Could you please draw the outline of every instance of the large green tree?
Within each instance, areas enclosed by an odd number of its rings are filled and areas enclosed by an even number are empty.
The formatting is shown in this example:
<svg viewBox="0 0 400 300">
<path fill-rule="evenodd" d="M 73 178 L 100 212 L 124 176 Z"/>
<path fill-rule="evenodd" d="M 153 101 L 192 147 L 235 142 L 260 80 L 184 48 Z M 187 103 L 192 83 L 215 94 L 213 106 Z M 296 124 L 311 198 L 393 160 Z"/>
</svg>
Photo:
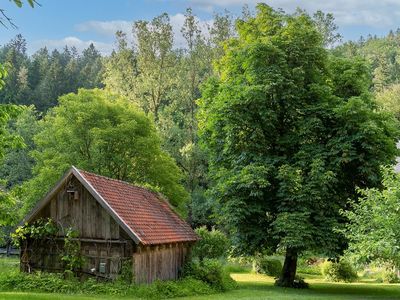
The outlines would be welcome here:
<svg viewBox="0 0 400 300">
<path fill-rule="evenodd" d="M 138 71 L 137 77 L 136 94 L 137 101 L 144 111 L 153 115 L 157 122 L 160 110 L 170 101 L 169 97 L 169 93 L 177 79 L 174 72 L 174 68 L 177 62 L 175 54 L 173 50 L 173 33 L 168 14 L 164 13 L 156 17 L 150 22 L 141 20 L 134 23 L 133 30 L 136 38 L 136 42 L 135 46 L 137 55 Z"/>
<path fill-rule="evenodd" d="M 329 58 L 323 44 L 324 40 L 312 19 L 303 12 L 287 15 L 261 3 L 257 8 L 257 14 L 237 22 L 238 37 L 230 40 L 225 49 L 225 54 L 217 63 L 219 76 L 211 79 L 204 85 L 199 117 L 201 136 L 209 155 L 210 173 L 213 183 L 211 194 L 220 206 L 221 223 L 227 225 L 240 252 L 272 251 L 281 250 L 286 252 L 282 274 L 276 284 L 290 287 L 294 285 L 298 255 L 306 250 L 317 251 L 333 257 L 339 254 L 346 245 L 346 240 L 336 229 L 342 227 L 346 220 L 339 212 L 341 208 L 346 208 L 348 198 L 354 198 L 356 186 L 367 187 L 379 185 L 379 168 L 381 164 L 393 163 L 397 152 L 395 142 L 398 137 L 397 125 L 393 116 L 376 111 L 376 106 L 368 91 L 369 77 L 359 61 Z"/>
<path fill-rule="evenodd" d="M 182 176 L 180 171 L 171 157 L 161 149 L 161 142 L 153 123 L 144 113 L 140 111 L 127 100 L 100 90 L 88 90 L 80 89 L 77 94 L 68 94 L 59 98 L 60 104 L 49 112 L 40 123 L 39 133 L 33 137 L 37 147 L 33 154 L 36 161 L 33 178 L 24 185 L 22 196 L 26 203 L 25 211 L 33 206 L 49 189 L 71 165 L 106 176 L 142 185 L 149 185 L 165 195 L 170 202 L 178 211 L 183 212 L 187 198 L 187 193 L 180 183 Z"/>
</svg>

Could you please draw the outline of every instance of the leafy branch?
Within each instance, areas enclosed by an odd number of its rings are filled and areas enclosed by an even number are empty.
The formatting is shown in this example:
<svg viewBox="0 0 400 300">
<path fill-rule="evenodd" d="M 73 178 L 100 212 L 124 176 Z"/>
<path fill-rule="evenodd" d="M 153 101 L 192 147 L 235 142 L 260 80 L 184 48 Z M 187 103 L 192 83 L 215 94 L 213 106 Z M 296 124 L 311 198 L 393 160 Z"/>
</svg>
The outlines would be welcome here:
<svg viewBox="0 0 400 300">
<path fill-rule="evenodd" d="M 16 24 L 12 21 L 12 18 L 7 15 L 4 9 L 0 8 L 0 24 L 6 28 L 8 28 L 7 24 L 13 28 L 16 29 L 18 28 Z M 27 0 L 27 2 L 29 5 L 29 6 L 33 8 L 35 5 L 40 6 L 40 4 L 35 0 Z M 20 8 L 23 6 L 23 1 L 21 0 L 9 0 L 13 2 Z"/>
</svg>

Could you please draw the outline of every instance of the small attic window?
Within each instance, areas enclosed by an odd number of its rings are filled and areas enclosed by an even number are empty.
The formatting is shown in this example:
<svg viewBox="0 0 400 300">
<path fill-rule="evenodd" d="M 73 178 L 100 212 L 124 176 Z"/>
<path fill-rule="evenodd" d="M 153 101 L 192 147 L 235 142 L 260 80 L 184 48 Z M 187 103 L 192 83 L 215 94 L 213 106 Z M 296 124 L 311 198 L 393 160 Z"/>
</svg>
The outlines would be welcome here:
<svg viewBox="0 0 400 300">
<path fill-rule="evenodd" d="M 72 185 L 70 183 L 67 187 L 66 191 L 69 196 L 69 199 L 79 200 L 79 194 L 78 190 Z"/>
<path fill-rule="evenodd" d="M 79 193 L 78 191 L 68 190 L 67 189 L 67 193 L 69 194 L 69 199 L 79 200 Z"/>
</svg>

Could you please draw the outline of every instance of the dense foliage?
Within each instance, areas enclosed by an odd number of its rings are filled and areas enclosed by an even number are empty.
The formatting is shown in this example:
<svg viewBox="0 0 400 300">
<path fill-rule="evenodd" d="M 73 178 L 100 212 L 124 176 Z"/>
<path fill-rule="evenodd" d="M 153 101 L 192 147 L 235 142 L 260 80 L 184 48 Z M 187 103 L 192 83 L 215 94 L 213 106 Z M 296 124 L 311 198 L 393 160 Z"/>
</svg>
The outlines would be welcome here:
<svg viewBox="0 0 400 300">
<path fill-rule="evenodd" d="M 376 94 L 376 98 L 377 102 L 381 107 L 383 109 L 394 114 L 399 121 L 400 119 L 400 84 L 396 84 L 390 85 L 390 86 Z"/>
<path fill-rule="evenodd" d="M 400 175 L 391 168 L 383 168 L 383 189 L 372 188 L 360 190 L 360 199 L 351 203 L 351 209 L 343 212 L 350 221 L 346 227 L 346 235 L 350 242 L 348 251 L 350 255 L 360 263 L 379 262 L 383 262 L 388 263 L 398 269 L 400 268 L 400 249 L 399 245 L 400 241 L 400 214 L 399 210 L 400 204 Z"/>
<path fill-rule="evenodd" d="M 400 52 L 399 48 L 400 42 L 400 30 L 398 29 L 394 32 L 391 30 L 387 36 L 378 38 L 377 36 L 368 35 L 366 38 L 362 37 L 357 41 L 349 41 L 333 50 L 334 54 L 340 56 L 344 56 L 352 59 L 357 56 L 365 58 L 368 62 L 372 72 L 374 90 L 381 91 L 389 87 L 393 84 L 399 83 L 400 77 L 400 62 L 399 58 Z"/>
<path fill-rule="evenodd" d="M 0 163 L 3 163 L 4 156 L 8 150 L 13 149 L 20 148 L 24 145 L 22 139 L 17 135 L 12 133 L 7 130 L 7 125 L 10 119 L 14 118 L 21 112 L 21 108 L 9 104 L 0 106 Z M 5 187 L 7 183 L 4 179 L 0 177 L 0 243 L 3 243 L 4 237 L 6 234 L 5 226 L 11 225 L 16 220 L 12 217 L 16 216 L 12 213 L 15 203 L 15 198 L 7 191 Z M 4 80 L 7 76 L 7 70 L 0 64 L 0 92 L 4 85 Z"/>
<path fill-rule="evenodd" d="M 29 239 L 34 240 L 39 240 L 47 238 L 55 238 L 59 230 L 57 226 L 53 220 L 49 219 L 40 219 L 31 224 L 26 224 L 22 226 L 18 226 L 15 231 L 12 235 L 13 243 L 15 246 L 19 247 Z"/>
<path fill-rule="evenodd" d="M 36 149 L 33 154 L 36 162 L 34 170 L 34 176 L 31 180 L 24 183 L 21 198 L 24 198 L 25 213 L 40 199 L 71 165 L 109 177 L 141 185 L 149 185 L 165 195 L 172 205 L 176 207 L 180 212 L 184 211 L 187 193 L 180 183 L 182 176 L 180 171 L 171 157 L 161 149 L 161 142 L 153 123 L 148 117 L 125 99 L 100 90 L 86 90 L 80 89 L 77 94 L 67 94 L 59 99 L 60 104 L 48 112 L 39 125 L 40 129 L 34 138 Z"/>
<path fill-rule="evenodd" d="M 383 274 L 383 279 L 382 277 L 383 282 L 390 283 L 398 283 L 400 282 L 400 278 L 397 271 L 392 269 L 387 269 Z"/>
<path fill-rule="evenodd" d="M 9 121 L 5 128 L 8 133 L 23 140 L 23 147 L 9 147 L 5 149 L 5 153 L 0 170 L 0 176 L 5 182 L 6 188 L 10 189 L 21 184 L 32 177 L 32 169 L 34 165 L 34 160 L 29 153 L 35 149 L 35 145 L 33 139 L 34 135 L 38 132 L 38 124 L 37 119 L 39 115 L 32 105 L 28 107 L 21 107 L 19 114 Z"/>
<path fill-rule="evenodd" d="M 186 264 L 183 273 L 183 277 L 190 277 L 199 280 L 208 284 L 215 289 L 219 291 L 226 291 L 232 289 L 236 287 L 236 283 L 225 270 L 221 261 L 214 259 L 210 259 L 206 258 L 201 261 L 192 261 Z"/>
<path fill-rule="evenodd" d="M 321 265 L 322 273 L 326 279 L 332 281 L 336 282 L 339 281 L 352 282 L 357 280 L 358 278 L 357 272 L 354 268 L 348 261 L 344 260 L 339 260 L 341 261 L 337 262 L 326 261 Z"/>
<path fill-rule="evenodd" d="M 199 228 L 195 229 L 196 234 L 199 236 L 200 240 L 196 242 L 192 250 L 192 256 L 199 259 L 201 261 L 206 258 L 211 259 L 217 259 L 222 258 L 227 256 L 230 246 L 230 242 L 224 233 L 214 228 L 210 231 L 204 226 Z"/>
<path fill-rule="evenodd" d="M 346 245 L 346 240 L 337 230 L 346 222 L 339 210 L 347 206 L 347 198 L 355 199 L 357 186 L 364 187 L 380 185 L 379 168 L 381 164 L 393 163 L 397 153 L 395 141 L 399 136 L 398 125 L 392 115 L 376 111 L 375 103 L 368 91 L 369 83 L 367 69 L 361 61 L 330 57 L 322 44 L 323 40 L 316 28 L 315 22 L 303 12 L 287 15 L 260 3 L 257 7 L 257 15 L 237 22 L 238 37 L 227 42 L 224 55 L 217 63 L 218 76 L 212 78 L 204 85 L 200 111 L 201 136 L 209 154 L 209 161 L 213 185 L 210 194 L 220 206 L 221 219 L 232 235 L 240 252 L 286 249 L 286 257 L 280 284 L 291 287 L 295 278 L 297 254 L 305 250 L 322 251 L 331 256 L 337 255 Z"/>
<path fill-rule="evenodd" d="M 96 48 L 92 44 L 80 54 L 75 48 L 64 47 L 63 51 L 54 50 L 50 54 L 47 48 L 40 49 L 30 57 L 27 54 L 27 44 L 25 39 L 21 35 L 17 35 L 14 39 L 0 48 L 0 63 L 4 64 L 7 68 L 8 75 L 5 80 L 5 87 L 0 93 L 0 103 L 9 103 L 29 105 L 34 104 L 39 111 L 45 111 L 49 108 L 57 105 L 58 97 L 64 94 L 72 92 L 76 92 L 78 88 L 94 88 L 103 86 L 101 82 L 102 76 L 102 59 L 100 54 Z"/>
<path fill-rule="evenodd" d="M 276 258 L 266 256 L 262 256 L 260 257 L 256 257 L 254 262 L 253 265 L 253 270 L 258 273 L 265 274 L 269 276 L 275 277 L 279 277 L 281 275 L 282 269 L 282 264 L 280 260 Z"/>
<path fill-rule="evenodd" d="M 111 283 L 101 282 L 91 279 L 81 282 L 75 279 L 66 280 L 62 274 L 51 274 L 47 273 L 25 274 L 17 271 L 11 272 L 2 272 L 0 275 L 0 291 L 10 291 L 33 292 L 31 291 L 50 293 L 79 294 L 122 296 L 136 297 L 143 299 L 154 299 L 213 294 L 220 291 L 215 289 L 206 283 L 196 279 L 190 278 L 186 278 L 176 281 L 172 281 L 156 282 L 150 285 L 128 285 L 124 282 L 118 281 Z"/>
</svg>

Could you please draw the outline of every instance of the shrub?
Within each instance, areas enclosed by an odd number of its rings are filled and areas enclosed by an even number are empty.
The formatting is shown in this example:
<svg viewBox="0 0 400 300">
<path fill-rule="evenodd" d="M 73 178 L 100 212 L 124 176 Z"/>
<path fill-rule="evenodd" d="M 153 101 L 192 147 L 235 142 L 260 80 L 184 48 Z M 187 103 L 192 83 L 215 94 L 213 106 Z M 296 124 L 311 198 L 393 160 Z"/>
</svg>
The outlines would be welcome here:
<svg viewBox="0 0 400 300">
<path fill-rule="evenodd" d="M 383 282 L 390 283 L 396 283 L 400 282 L 399 277 L 398 278 L 397 273 L 391 270 L 386 270 L 383 274 Z"/>
<path fill-rule="evenodd" d="M 205 227 L 199 227 L 195 231 L 201 239 L 195 245 L 192 250 L 192 256 L 201 260 L 206 258 L 211 259 L 215 259 L 227 256 L 227 252 L 230 246 L 229 241 L 225 234 L 218 230 L 214 229 L 210 231 Z"/>
<path fill-rule="evenodd" d="M 199 280 L 194 278 L 185 278 L 181 280 L 173 281 L 157 281 L 149 285 L 141 285 L 127 284 L 121 281 L 111 282 L 97 282 L 93 277 L 83 282 L 78 281 L 76 278 L 65 279 L 62 273 L 57 274 L 53 273 L 42 273 L 40 272 L 31 274 L 21 273 L 17 271 L 13 271 L 6 274 L 0 274 L 0 291 L 21 291 L 54 293 L 75 294 L 88 294 L 95 295 L 100 294 L 107 295 L 130 296 L 137 298 L 146 298 L 155 299 L 199 295 L 214 294 L 217 290 L 205 282 Z"/>
<path fill-rule="evenodd" d="M 265 274 L 269 276 L 278 277 L 281 275 L 282 269 L 282 264 L 280 260 L 275 258 L 267 257 L 259 257 L 261 258 L 256 258 L 254 261 L 253 270 L 257 273 Z"/>
<path fill-rule="evenodd" d="M 205 259 L 201 261 L 193 261 L 187 264 L 184 269 L 184 276 L 189 277 L 200 280 L 208 284 L 213 288 L 218 291 L 225 291 L 233 288 L 237 285 L 235 282 L 224 269 L 222 263 L 217 260 L 213 259 Z"/>
<path fill-rule="evenodd" d="M 322 264 L 322 273 L 327 280 L 335 281 L 336 282 L 340 281 L 351 282 L 356 281 L 358 278 L 357 273 L 353 267 L 348 261 L 342 260 L 338 262 L 334 262 L 326 261 Z"/>
</svg>

